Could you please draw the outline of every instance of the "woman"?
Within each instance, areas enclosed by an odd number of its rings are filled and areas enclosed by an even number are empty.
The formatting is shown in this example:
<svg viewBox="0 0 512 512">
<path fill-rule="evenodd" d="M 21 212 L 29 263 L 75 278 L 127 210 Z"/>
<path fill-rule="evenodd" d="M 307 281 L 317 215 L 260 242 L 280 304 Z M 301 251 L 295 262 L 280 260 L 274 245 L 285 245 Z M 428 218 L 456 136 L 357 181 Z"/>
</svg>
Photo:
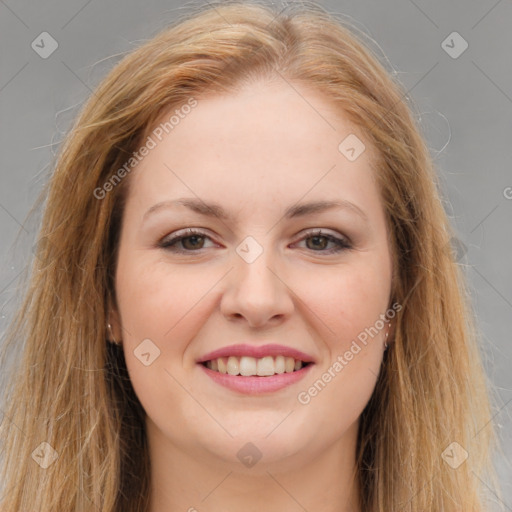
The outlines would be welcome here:
<svg viewBox="0 0 512 512">
<path fill-rule="evenodd" d="M 493 439 L 488 393 L 462 277 L 451 250 L 451 230 L 441 204 L 430 156 L 398 86 L 355 34 L 314 4 L 281 11 L 258 4 L 231 2 L 204 8 L 173 25 L 124 58 L 101 83 L 84 108 L 63 146 L 49 188 L 38 248 L 27 298 L 11 329 L 10 345 L 25 340 L 23 355 L 6 396 L 3 510 L 78 511 L 250 510 L 387 511 L 483 511 L 478 477 L 491 472 L 490 451 Z"/>
</svg>

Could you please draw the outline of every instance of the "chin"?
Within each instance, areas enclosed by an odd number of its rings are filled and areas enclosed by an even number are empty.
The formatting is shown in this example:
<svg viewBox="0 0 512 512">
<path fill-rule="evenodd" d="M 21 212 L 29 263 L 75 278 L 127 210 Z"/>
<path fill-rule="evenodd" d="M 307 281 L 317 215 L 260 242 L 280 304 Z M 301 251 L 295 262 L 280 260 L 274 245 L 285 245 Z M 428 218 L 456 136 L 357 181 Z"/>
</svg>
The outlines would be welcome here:
<svg viewBox="0 0 512 512">
<path fill-rule="evenodd" d="M 222 432 L 211 432 L 207 435 L 203 432 L 199 434 L 202 439 L 201 445 L 205 451 L 210 453 L 213 464 L 218 464 L 221 460 L 231 471 L 244 472 L 249 469 L 252 474 L 264 473 L 272 468 L 289 469 L 296 467 L 299 458 L 302 459 L 306 454 L 311 441 L 303 433 L 296 433 L 282 425 L 277 427 L 274 423 L 274 431 L 267 428 L 259 429 L 253 425 L 249 425 L 244 429 L 240 426 L 237 433 L 232 437 Z"/>
</svg>

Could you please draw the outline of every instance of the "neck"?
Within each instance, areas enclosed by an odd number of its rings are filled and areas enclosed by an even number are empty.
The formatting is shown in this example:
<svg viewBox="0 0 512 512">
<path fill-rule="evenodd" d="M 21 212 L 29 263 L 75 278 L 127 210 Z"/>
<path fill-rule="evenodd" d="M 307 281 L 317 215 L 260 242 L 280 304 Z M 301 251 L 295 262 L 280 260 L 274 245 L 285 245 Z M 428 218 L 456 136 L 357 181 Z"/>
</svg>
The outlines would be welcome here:
<svg viewBox="0 0 512 512">
<path fill-rule="evenodd" d="M 353 425 L 337 443 L 315 457 L 305 461 L 302 450 L 285 461 L 263 464 L 263 459 L 250 469 L 244 467 L 238 462 L 222 460 L 205 451 L 201 453 L 180 449 L 162 434 L 162 432 L 148 419 L 147 428 L 151 465 L 151 488 L 149 512 L 165 512 L 172 510 L 187 512 L 218 512 L 229 510 L 280 512 L 284 510 L 306 510 L 310 512 L 360 512 L 358 487 L 356 474 L 355 451 L 357 436 L 357 423 Z"/>
</svg>

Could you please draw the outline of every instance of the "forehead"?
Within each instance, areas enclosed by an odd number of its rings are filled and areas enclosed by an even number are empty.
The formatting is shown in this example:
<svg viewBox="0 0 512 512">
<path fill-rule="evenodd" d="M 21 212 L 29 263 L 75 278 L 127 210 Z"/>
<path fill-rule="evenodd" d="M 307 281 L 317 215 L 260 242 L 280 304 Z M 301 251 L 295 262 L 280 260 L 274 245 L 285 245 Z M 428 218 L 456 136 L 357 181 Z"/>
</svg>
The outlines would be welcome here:
<svg viewBox="0 0 512 512">
<path fill-rule="evenodd" d="M 234 94 L 197 96 L 194 108 L 180 109 L 179 104 L 166 112 L 148 132 L 155 145 L 133 171 L 131 193 L 143 202 L 169 199 L 175 193 L 182 195 L 215 198 L 217 202 L 221 201 L 243 204 L 263 198 L 274 203 L 297 201 L 303 196 L 312 199 L 329 195 L 332 200 L 341 195 L 369 195 L 375 201 L 376 190 L 372 168 L 374 150 L 360 129 L 322 93 L 304 85 L 279 81 L 271 83 L 255 83 Z M 354 152 L 346 152 L 354 146 L 357 158 L 350 158 Z"/>
</svg>

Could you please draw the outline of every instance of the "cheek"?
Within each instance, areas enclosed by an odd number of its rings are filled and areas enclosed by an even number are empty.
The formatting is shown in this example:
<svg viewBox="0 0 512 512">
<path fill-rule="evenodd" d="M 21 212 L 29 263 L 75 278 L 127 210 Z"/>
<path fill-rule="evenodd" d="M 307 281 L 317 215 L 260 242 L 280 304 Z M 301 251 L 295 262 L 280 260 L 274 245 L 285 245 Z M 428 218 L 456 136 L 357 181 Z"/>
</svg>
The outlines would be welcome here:
<svg viewBox="0 0 512 512">
<path fill-rule="evenodd" d="M 358 418 L 371 396 L 380 370 L 383 350 L 382 345 L 386 329 L 381 319 L 388 305 L 391 282 L 391 276 L 386 261 L 378 262 L 341 267 L 338 272 L 330 272 L 329 277 L 312 286 L 310 279 L 307 293 L 303 291 L 305 297 L 309 299 L 308 305 L 314 312 L 318 311 L 325 327 L 326 338 L 324 339 L 327 351 L 315 380 L 305 383 L 300 403 L 313 407 L 318 415 L 328 421 L 340 421 L 345 428 Z"/>
<path fill-rule="evenodd" d="M 161 404 L 179 404 L 183 408 L 184 392 L 179 383 L 185 383 L 190 364 L 185 365 L 184 356 L 187 346 L 197 333 L 209 311 L 208 291 L 217 280 L 215 273 L 179 268 L 172 269 L 166 262 L 146 259 L 124 258 L 120 254 L 116 283 L 117 300 L 123 331 L 123 346 L 127 368 L 135 392 L 150 418 L 162 418 L 163 425 L 169 423 L 169 410 Z M 190 415 L 197 411 L 192 407 Z"/>
<path fill-rule="evenodd" d="M 172 331 L 178 329 L 184 318 L 194 314 L 194 310 L 215 281 L 215 276 L 204 272 L 178 267 L 173 268 L 164 261 L 128 261 L 120 257 L 117 276 L 116 288 L 118 303 L 123 325 L 133 338 L 154 337 L 161 340 L 170 337 Z"/>
<path fill-rule="evenodd" d="M 222 272 L 215 272 L 196 268 L 172 267 L 165 261 L 146 258 L 138 261 L 134 258 L 124 258 L 120 254 L 116 286 L 119 311 L 123 328 L 123 345 L 127 368 L 134 388 L 145 408 L 157 414 L 162 400 L 172 402 L 180 399 L 180 388 L 172 377 L 176 378 L 178 382 L 186 382 L 187 372 L 196 365 L 186 354 L 187 348 L 212 312 L 214 296 L 212 289 L 222 276 Z"/>
<path fill-rule="evenodd" d="M 342 349 L 361 332 L 375 324 L 381 314 L 384 314 L 388 305 L 390 289 L 390 272 L 382 265 L 359 264 L 344 267 L 340 266 L 337 270 L 330 269 L 326 272 L 324 277 L 315 270 L 316 278 L 309 278 L 306 271 L 296 281 L 297 289 L 302 289 L 298 294 L 310 308 L 323 321 L 328 338 L 330 346 Z"/>
</svg>

